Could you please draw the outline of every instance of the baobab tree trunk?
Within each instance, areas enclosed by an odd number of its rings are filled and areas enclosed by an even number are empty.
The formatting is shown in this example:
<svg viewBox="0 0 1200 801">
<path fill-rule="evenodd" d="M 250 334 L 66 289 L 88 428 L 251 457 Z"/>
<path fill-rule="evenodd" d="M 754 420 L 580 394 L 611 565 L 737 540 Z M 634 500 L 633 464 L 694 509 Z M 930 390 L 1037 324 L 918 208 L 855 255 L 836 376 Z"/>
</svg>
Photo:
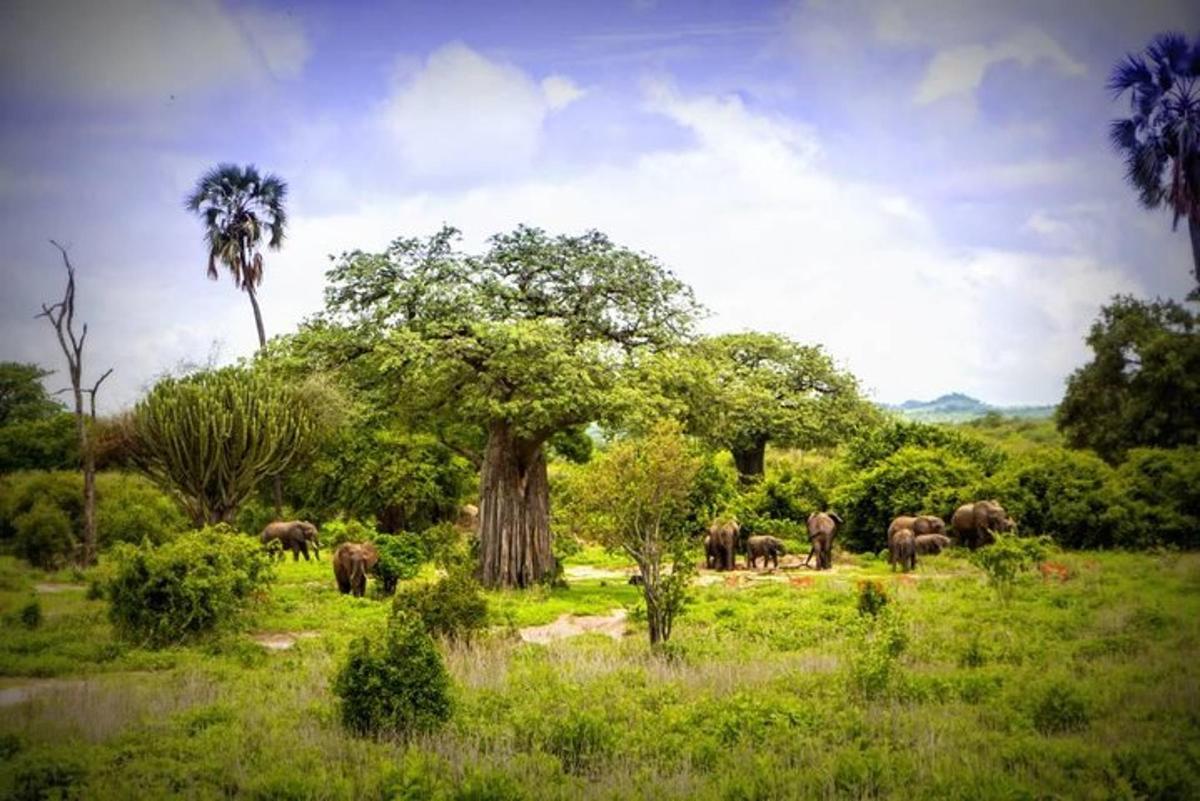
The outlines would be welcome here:
<svg viewBox="0 0 1200 801">
<path fill-rule="evenodd" d="M 740 479 L 744 483 L 749 483 L 761 479 L 764 474 L 765 451 L 767 440 L 761 439 L 744 448 L 735 448 L 731 450 Z"/>
<path fill-rule="evenodd" d="M 479 521 L 480 543 L 480 578 L 485 587 L 529 587 L 552 573 L 553 563 L 550 545 L 549 510 L 549 486 L 542 442 L 524 440 L 517 436 L 507 424 L 497 423 L 490 428 L 481 473 Z"/>
</svg>

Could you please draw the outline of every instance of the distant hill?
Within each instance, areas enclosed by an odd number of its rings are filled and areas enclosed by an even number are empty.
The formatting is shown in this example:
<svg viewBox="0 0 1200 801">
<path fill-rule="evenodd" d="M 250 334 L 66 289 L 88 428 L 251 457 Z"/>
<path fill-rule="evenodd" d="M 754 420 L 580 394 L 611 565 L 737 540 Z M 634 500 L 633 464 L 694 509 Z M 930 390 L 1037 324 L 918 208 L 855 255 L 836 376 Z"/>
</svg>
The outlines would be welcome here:
<svg viewBox="0 0 1200 801">
<path fill-rule="evenodd" d="M 910 420 L 933 423 L 956 422 L 963 422 L 980 418 L 991 412 L 1008 417 L 1031 419 L 1045 419 L 1053 416 L 1055 407 L 1051 405 L 1045 406 L 1019 406 L 1003 407 L 993 406 L 961 393 L 951 393 L 929 401 L 908 400 L 898 405 L 881 404 L 882 407 Z"/>
</svg>

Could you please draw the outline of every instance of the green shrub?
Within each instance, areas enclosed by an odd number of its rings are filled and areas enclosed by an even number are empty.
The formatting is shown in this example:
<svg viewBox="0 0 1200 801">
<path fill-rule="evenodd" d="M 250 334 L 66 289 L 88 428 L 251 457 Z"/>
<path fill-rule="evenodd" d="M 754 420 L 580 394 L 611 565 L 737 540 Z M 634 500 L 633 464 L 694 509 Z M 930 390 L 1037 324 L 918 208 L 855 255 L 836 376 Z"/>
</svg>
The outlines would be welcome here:
<svg viewBox="0 0 1200 801">
<path fill-rule="evenodd" d="M 373 524 L 355 519 L 348 520 L 335 520 L 325 523 L 321 528 L 321 540 L 323 545 L 331 549 L 345 542 L 365 542 L 374 541 L 379 533 Z"/>
<path fill-rule="evenodd" d="M 72 557 L 78 544 L 70 517 L 61 509 L 53 505 L 50 500 L 39 500 L 29 509 L 14 519 L 14 553 L 37 567 L 51 570 L 60 567 Z"/>
<path fill-rule="evenodd" d="M 566 772 L 574 774 L 584 774 L 594 769 L 611 755 L 618 739 L 616 731 L 602 716 L 587 710 L 573 708 L 563 714 L 552 716 L 548 721 L 541 745 L 546 752 L 558 758 Z"/>
<path fill-rule="evenodd" d="M 888 603 L 888 596 L 882 582 L 873 580 L 858 581 L 858 598 L 857 607 L 860 614 L 876 617 Z"/>
<path fill-rule="evenodd" d="M 155 646 L 164 646 L 229 625 L 247 604 L 251 595 L 272 579 L 270 559 L 255 539 L 237 533 L 224 525 L 182 535 L 174 541 L 158 546 L 120 544 L 113 552 L 118 566 L 106 589 L 111 602 L 110 616 L 119 634 L 125 638 Z"/>
<path fill-rule="evenodd" d="M 463 545 L 464 537 L 461 531 L 451 522 L 446 521 L 426 528 L 419 536 L 419 540 L 425 552 L 425 560 L 441 563 Z M 554 539 L 556 546 L 558 538 Z M 569 541 L 571 538 L 563 538 Z"/>
<path fill-rule="evenodd" d="M 139 544 L 145 540 L 159 544 L 187 529 L 189 525 L 178 504 L 146 478 L 135 474 L 111 472 L 97 474 L 97 539 L 102 548 L 121 542 Z"/>
<path fill-rule="evenodd" d="M 1125 500 L 1125 520 L 1110 518 L 1107 522 L 1113 526 L 1115 535 L 1119 537 L 1113 544 L 1130 547 L 1146 544 L 1162 544 L 1194 549 L 1200 547 L 1200 448 L 1134 449 L 1127 454 L 1126 461 L 1117 468 L 1115 493 Z"/>
<path fill-rule="evenodd" d="M 1089 708 L 1085 698 L 1080 694 L 1073 683 L 1063 682 L 1053 682 L 1043 688 L 1036 698 L 1033 710 L 1033 722 L 1036 729 L 1043 734 L 1051 734 L 1074 731 L 1085 727 L 1090 719 Z"/>
<path fill-rule="evenodd" d="M 392 615 L 382 642 L 374 645 L 366 636 L 352 641 L 347 659 L 335 677 L 332 690 L 341 699 L 340 714 L 343 725 L 355 734 L 372 736 L 389 735 L 405 737 L 437 728 L 451 716 L 450 679 L 436 646 L 416 615 L 400 612 Z"/>
<path fill-rule="evenodd" d="M 86 798 L 83 786 L 87 777 L 87 767 L 80 758 L 61 750 L 39 750 L 19 753 L 11 767 L 12 782 L 9 797 L 14 801 L 46 801 L 51 798 L 60 801 L 69 801 Z"/>
<path fill-rule="evenodd" d="M 901 677 L 897 660 L 907 647 L 908 637 L 904 621 L 894 606 L 886 606 L 876 616 L 861 616 L 855 625 L 855 636 L 851 643 L 851 651 L 848 662 L 848 678 L 851 691 L 860 697 L 867 700 L 895 693 Z"/>
<path fill-rule="evenodd" d="M 371 572 L 379 579 L 379 585 L 384 595 L 393 595 L 399 581 L 411 579 L 418 574 L 425 557 L 425 551 L 420 542 L 414 535 L 402 532 L 395 535 L 376 534 L 373 541 L 380 557 Z"/>
<path fill-rule="evenodd" d="M 1028 538 L 996 533 L 994 543 L 971 553 L 970 558 L 972 562 L 986 573 L 990 583 L 1002 597 L 1008 596 L 1017 577 L 1022 573 L 1031 569 L 1046 557 L 1048 542 L 1046 537 Z"/>
<path fill-rule="evenodd" d="M 64 412 L 42 419 L 12 421 L 0 427 L 0 473 L 28 470 L 66 470 L 78 464 L 78 441 L 74 414 Z"/>
<path fill-rule="evenodd" d="M 477 581 L 467 571 L 456 569 L 434 583 L 423 583 L 405 588 L 396 596 L 393 606 L 394 614 L 412 613 L 421 621 L 426 631 L 432 635 L 465 640 L 486 626 L 488 610 L 487 602 Z"/>
<path fill-rule="evenodd" d="M 845 450 L 845 460 L 850 467 L 861 470 L 875 466 L 905 449 L 913 448 L 937 451 L 972 463 L 985 473 L 993 473 L 1005 463 L 1005 454 L 977 437 L 950 427 L 917 422 L 889 419 L 881 425 L 867 429 L 847 443 Z"/>
<path fill-rule="evenodd" d="M 37 598 L 33 598 L 19 610 L 18 616 L 21 623 L 24 627 L 31 630 L 37 628 L 41 625 L 43 618 L 41 606 Z"/>
<path fill-rule="evenodd" d="M 67 471 L 25 471 L 0 476 L 0 539 L 12 539 L 16 534 L 16 519 L 31 510 L 35 504 L 41 503 L 64 512 L 73 524 L 80 520 L 82 515 L 82 479 L 79 473 Z"/>
<path fill-rule="evenodd" d="M 1129 747 L 1117 755 L 1116 762 L 1119 772 L 1127 781 L 1137 798 L 1147 801 L 1172 801 L 1179 799 L 1200 797 L 1200 767 L 1195 756 L 1182 749 L 1165 748 L 1156 743 L 1144 743 Z"/>
</svg>

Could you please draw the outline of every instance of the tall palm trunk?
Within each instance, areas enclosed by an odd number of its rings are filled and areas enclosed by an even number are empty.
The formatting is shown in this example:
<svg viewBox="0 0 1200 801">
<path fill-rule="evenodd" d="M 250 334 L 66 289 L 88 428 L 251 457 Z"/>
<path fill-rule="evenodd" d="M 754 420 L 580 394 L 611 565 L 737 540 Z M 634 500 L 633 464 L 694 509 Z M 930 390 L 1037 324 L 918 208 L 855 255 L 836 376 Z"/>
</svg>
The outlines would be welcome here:
<svg viewBox="0 0 1200 801">
<path fill-rule="evenodd" d="M 506 423 L 497 423 L 490 428 L 481 473 L 481 492 L 479 516 L 481 582 L 488 587 L 529 587 L 553 572 L 553 561 L 550 546 L 549 510 L 549 488 L 543 443 L 521 439 Z"/>
<path fill-rule="evenodd" d="M 1193 217 L 1189 217 L 1189 231 L 1192 248 L 1194 276 L 1197 284 L 1196 291 L 1200 294 L 1200 220 Z"/>
</svg>

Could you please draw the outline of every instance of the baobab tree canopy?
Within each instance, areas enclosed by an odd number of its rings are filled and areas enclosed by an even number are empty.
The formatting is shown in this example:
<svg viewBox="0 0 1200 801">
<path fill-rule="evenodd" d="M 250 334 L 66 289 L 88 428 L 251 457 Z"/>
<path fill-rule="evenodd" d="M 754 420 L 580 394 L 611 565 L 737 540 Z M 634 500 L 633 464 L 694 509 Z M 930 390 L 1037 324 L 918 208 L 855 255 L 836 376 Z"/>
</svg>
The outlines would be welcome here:
<svg viewBox="0 0 1200 801">
<path fill-rule="evenodd" d="M 552 236 L 537 228 L 523 227 L 491 238 L 487 252 L 477 256 L 457 250 L 459 232 L 447 227 L 427 239 L 397 239 L 382 253 L 355 252 L 344 255 L 328 274 L 328 319 L 359 331 L 359 342 L 369 342 L 382 372 L 392 378 L 397 404 L 445 430 L 464 424 L 482 434 L 480 524 L 482 579 L 490 586 L 524 586 L 541 579 L 551 568 L 548 491 L 543 444 L 556 432 L 597 419 L 615 402 L 614 391 L 631 354 L 670 346 L 685 337 L 698 310 L 690 289 L 649 256 L 615 244 L 595 230 L 578 236 Z"/>
</svg>

